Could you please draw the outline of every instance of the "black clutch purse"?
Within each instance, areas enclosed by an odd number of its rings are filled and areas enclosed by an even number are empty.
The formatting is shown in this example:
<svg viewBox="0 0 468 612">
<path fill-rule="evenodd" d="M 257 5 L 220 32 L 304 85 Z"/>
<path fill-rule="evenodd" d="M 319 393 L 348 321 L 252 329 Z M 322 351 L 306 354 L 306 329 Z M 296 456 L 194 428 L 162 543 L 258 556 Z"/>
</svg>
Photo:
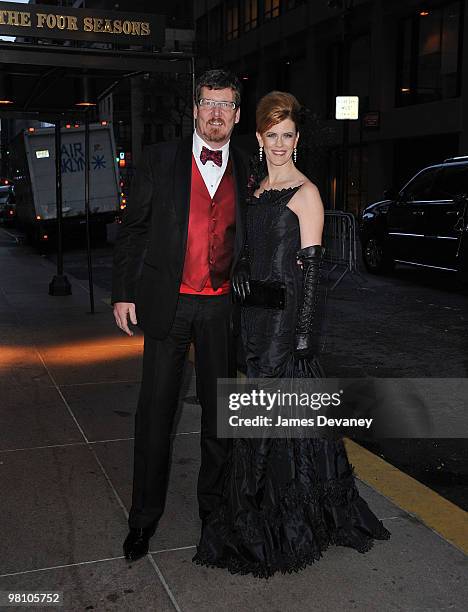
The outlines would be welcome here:
<svg viewBox="0 0 468 612">
<path fill-rule="evenodd" d="M 249 280 L 250 292 L 244 299 L 233 293 L 233 302 L 246 307 L 258 307 L 283 310 L 286 305 L 286 289 L 284 284 L 279 282 Z"/>
</svg>

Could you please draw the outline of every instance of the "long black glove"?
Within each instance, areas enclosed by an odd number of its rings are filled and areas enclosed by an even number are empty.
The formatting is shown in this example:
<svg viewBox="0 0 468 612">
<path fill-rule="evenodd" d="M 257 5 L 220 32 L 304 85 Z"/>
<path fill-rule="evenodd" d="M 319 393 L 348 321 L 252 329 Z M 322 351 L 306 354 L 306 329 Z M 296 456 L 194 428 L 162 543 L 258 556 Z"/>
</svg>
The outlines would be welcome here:
<svg viewBox="0 0 468 612">
<path fill-rule="evenodd" d="M 245 246 L 234 268 L 231 280 L 232 288 L 236 297 L 244 301 L 246 296 L 250 294 L 250 287 L 249 283 L 251 278 L 250 266 L 250 262 L 247 248 Z"/>
<path fill-rule="evenodd" d="M 297 252 L 297 258 L 302 262 L 303 276 L 303 296 L 302 303 L 299 305 L 295 335 L 295 340 L 294 349 L 296 357 L 301 358 L 306 357 L 313 358 L 313 335 L 312 331 L 317 302 L 320 271 L 324 250 L 320 245 L 315 245 L 303 248 Z"/>
</svg>

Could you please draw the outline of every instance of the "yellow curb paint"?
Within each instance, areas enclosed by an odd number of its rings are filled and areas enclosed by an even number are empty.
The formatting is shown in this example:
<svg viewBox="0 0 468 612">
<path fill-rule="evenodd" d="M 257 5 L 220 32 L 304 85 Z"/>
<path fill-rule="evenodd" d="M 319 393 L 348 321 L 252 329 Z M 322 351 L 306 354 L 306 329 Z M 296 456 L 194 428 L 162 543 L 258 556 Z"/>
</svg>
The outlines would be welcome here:
<svg viewBox="0 0 468 612">
<path fill-rule="evenodd" d="M 444 498 L 429 488 L 350 439 L 345 439 L 345 444 L 350 463 L 355 467 L 356 474 L 359 478 L 407 512 L 414 515 L 422 522 L 464 552 L 468 554 L 468 513 Z"/>
</svg>

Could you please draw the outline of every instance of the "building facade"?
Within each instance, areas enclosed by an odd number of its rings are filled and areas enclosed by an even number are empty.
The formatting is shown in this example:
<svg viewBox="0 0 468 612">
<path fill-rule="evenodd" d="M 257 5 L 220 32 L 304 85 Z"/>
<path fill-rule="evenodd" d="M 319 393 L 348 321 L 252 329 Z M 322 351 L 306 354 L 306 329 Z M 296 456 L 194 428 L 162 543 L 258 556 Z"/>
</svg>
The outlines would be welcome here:
<svg viewBox="0 0 468 612">
<path fill-rule="evenodd" d="M 130 182 L 144 146 L 156 142 L 176 139 L 191 133 L 193 128 L 192 109 L 192 76 L 188 60 L 183 73 L 167 72 L 151 72 L 124 78 L 116 76 L 117 86 L 99 100 L 97 107 L 89 110 L 90 121 L 107 121 L 112 123 L 118 155 L 124 155 L 121 170 L 127 184 Z M 148 0 L 30 0 L 29 4 L 40 4 L 104 10 L 143 14 L 150 13 L 162 15 L 165 21 L 164 45 L 157 50 L 165 54 L 174 54 L 175 59 L 180 54 L 192 55 L 194 46 L 193 3 L 189 0 L 167 0 L 156 3 Z M 7 155 L 8 143 L 22 130 L 29 127 L 41 127 L 42 121 L 25 117 L 0 120 L 0 175 L 6 175 L 10 172 Z M 88 45 L 104 49 L 113 47 L 113 43 L 87 43 Z M 72 40 L 54 41 L 54 45 L 70 46 L 75 44 Z M 94 95 L 98 90 L 98 82 L 91 82 Z M 33 42 L 28 39 L 16 38 L 16 42 Z M 41 44 L 50 44 L 50 40 L 44 39 Z M 132 49 L 127 43 L 125 49 Z"/>
<path fill-rule="evenodd" d="M 223 64 L 230 67 L 241 77 L 245 87 L 239 131 L 250 144 L 255 128 L 255 105 L 260 96 L 273 89 L 287 90 L 296 95 L 315 123 L 307 133 L 309 149 L 321 152 L 308 160 L 307 171 L 319 184 L 328 208 L 345 208 L 356 214 L 368 203 L 380 199 L 385 188 L 400 188 L 419 168 L 450 156 L 468 154 L 468 47 L 462 43 L 468 26 L 468 0 L 429 0 L 425 2 L 410 0 L 334 0 L 230 0 L 224 3 L 213 0 L 199 0 L 193 3 L 199 68 Z M 360 118 L 349 123 L 347 136 L 343 121 L 334 120 L 336 95 L 359 95 Z M 345 196 L 336 188 L 344 174 Z"/>
</svg>

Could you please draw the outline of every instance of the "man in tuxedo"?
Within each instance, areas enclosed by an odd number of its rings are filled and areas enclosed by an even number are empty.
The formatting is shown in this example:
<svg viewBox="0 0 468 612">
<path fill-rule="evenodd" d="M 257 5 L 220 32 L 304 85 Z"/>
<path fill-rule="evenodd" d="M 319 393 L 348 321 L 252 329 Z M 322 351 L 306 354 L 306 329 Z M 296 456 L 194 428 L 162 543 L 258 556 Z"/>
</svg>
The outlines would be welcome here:
<svg viewBox="0 0 468 612">
<path fill-rule="evenodd" d="M 161 143 L 145 148 L 134 180 L 114 254 L 112 301 L 116 323 L 126 334 L 133 335 L 128 323 L 138 324 L 144 332 L 143 375 L 135 422 L 133 493 L 129 521 L 130 531 L 124 543 L 124 554 L 127 559 L 136 560 L 148 552 L 149 541 L 164 510 L 170 453 L 170 439 L 189 344 L 194 343 L 198 395 L 202 409 L 201 426 L 201 465 L 198 482 L 199 513 L 203 520 L 214 508 L 221 496 L 222 478 L 228 451 L 228 440 L 218 439 L 216 433 L 216 378 L 235 376 L 231 331 L 230 274 L 241 251 L 243 239 L 243 209 L 246 195 L 247 165 L 244 155 L 229 142 L 240 112 L 240 84 L 235 76 L 223 70 L 211 70 L 202 75 L 196 83 L 193 114 L 196 126 L 193 136 L 179 142 Z"/>
</svg>

